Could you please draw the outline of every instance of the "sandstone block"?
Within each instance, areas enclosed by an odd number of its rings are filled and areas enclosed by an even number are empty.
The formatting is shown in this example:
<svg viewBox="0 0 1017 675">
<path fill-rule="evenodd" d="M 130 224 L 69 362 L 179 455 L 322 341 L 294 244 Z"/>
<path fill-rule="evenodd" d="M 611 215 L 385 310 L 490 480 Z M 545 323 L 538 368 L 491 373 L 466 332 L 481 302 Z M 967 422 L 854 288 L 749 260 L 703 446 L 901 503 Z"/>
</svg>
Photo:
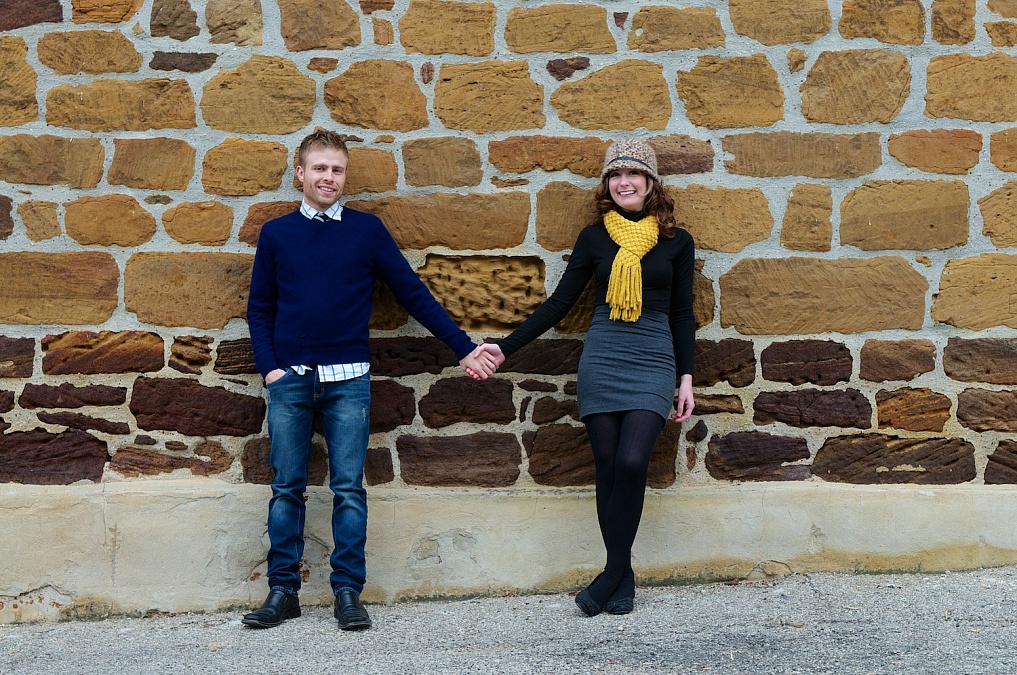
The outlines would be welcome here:
<svg viewBox="0 0 1017 675">
<path fill-rule="evenodd" d="M 895 380 L 908 381 L 923 373 L 930 372 L 935 369 L 936 347 L 930 340 L 922 339 L 898 340 L 879 340 L 869 339 L 863 345 L 860 352 L 860 377 L 864 380 L 879 382 Z"/>
<path fill-rule="evenodd" d="M 1017 181 L 1010 181 L 977 202 L 979 206 L 983 221 L 983 234 L 989 237 L 993 244 L 999 248 L 1017 246 L 1017 213 L 1015 209 L 1017 205 Z"/>
<path fill-rule="evenodd" d="M 402 152 L 406 181 L 408 185 L 419 186 L 439 185 L 450 187 L 477 186 L 483 178 L 483 169 L 481 157 L 475 142 L 470 139 L 455 137 L 441 137 L 409 140 L 403 144 Z"/>
<path fill-rule="evenodd" d="M 549 397 L 542 397 L 535 402 L 531 417 L 531 421 L 535 424 L 542 425 L 557 421 L 564 417 L 569 417 L 578 422 L 579 420 L 578 403 L 574 400 L 566 400 L 562 401 Z"/>
<path fill-rule="evenodd" d="M 788 335 L 833 332 L 850 333 L 894 329 L 918 330 L 922 327 L 925 315 L 925 296 L 929 282 L 901 257 L 881 256 L 872 258 L 824 260 L 807 258 L 764 259 L 746 259 L 736 262 L 729 271 L 721 276 L 720 322 L 722 327 L 734 327 L 742 334 L 767 334 Z M 796 307 L 794 312 L 787 312 L 788 307 Z"/>
<path fill-rule="evenodd" d="M 349 163 L 347 180 L 344 189 L 344 194 L 350 195 L 368 192 L 385 192 L 395 190 L 397 185 L 398 177 L 398 169 L 395 158 L 392 153 L 381 149 L 359 148 L 351 148 L 349 152 Z"/>
<path fill-rule="evenodd" d="M 1017 129 L 1006 129 L 990 134 L 990 160 L 999 170 L 1011 172 L 1017 171 Z"/>
<path fill-rule="evenodd" d="M 167 128 L 190 129 L 196 126 L 195 100 L 187 81 L 154 78 L 136 81 L 99 79 L 83 85 L 62 84 L 50 89 L 47 95 L 46 124 L 90 131 L 144 131 Z"/>
<path fill-rule="evenodd" d="M 600 218 L 591 190 L 577 187 L 569 183 L 555 181 L 548 184 L 537 193 L 535 223 L 537 242 L 544 248 L 550 251 L 560 251 L 572 248 L 581 230 Z"/>
<path fill-rule="evenodd" d="M 25 409 L 48 408 L 79 408 L 85 406 L 109 406 L 120 405 L 126 402 L 127 391 L 125 388 L 94 384 L 95 385 L 77 386 L 70 383 L 64 383 L 57 386 L 31 383 L 26 383 L 24 388 L 19 398 L 19 406 Z"/>
<path fill-rule="evenodd" d="M 967 389 L 958 394 L 957 419 L 964 427 L 977 431 L 991 431 L 1010 432 L 1017 431 L 1017 392 L 1009 390 L 997 391 L 978 389 Z"/>
<path fill-rule="evenodd" d="M 631 50 L 636 50 L 649 53 L 667 51 L 697 49 L 705 49 L 725 46 L 725 35 L 715 9 L 702 7 L 680 8 L 666 6 L 651 6 L 640 8 L 633 18 L 627 41 L 627 47 Z"/>
<path fill-rule="evenodd" d="M 676 464 L 681 433 L 682 425 L 673 422 L 668 420 L 658 437 L 650 457 L 647 479 L 647 486 L 654 489 L 664 489 L 673 485 L 676 479 Z"/>
<path fill-rule="evenodd" d="M 981 338 L 967 339 L 954 337 L 949 339 L 946 347 L 943 352 L 943 367 L 946 374 L 953 379 L 966 382 L 981 382 L 995 384 L 1012 385 L 1017 384 L 1017 340 L 1009 338 Z"/>
<path fill-rule="evenodd" d="M 14 406 L 15 394 L 11 391 L 0 391 L 0 413 L 10 412 Z M 7 426 L 3 429 L 6 430 Z"/>
<path fill-rule="evenodd" d="M 976 30 L 975 21 L 976 5 L 975 0 L 934 0 L 932 7 L 932 13 L 931 22 L 933 39 L 941 44 L 956 45 L 968 44 L 975 38 Z"/>
<path fill-rule="evenodd" d="M 13 432 L 0 435 L 0 483 L 14 483 L 44 485 L 68 485 L 83 479 L 99 483 L 108 456 L 107 444 L 85 432 L 77 430 L 52 433 L 40 430 L 25 432 Z"/>
<path fill-rule="evenodd" d="M 205 8 L 205 19 L 210 35 L 209 41 L 214 44 L 232 43 L 241 46 L 258 46 L 262 44 L 263 17 L 260 0 L 207 0 Z"/>
<path fill-rule="evenodd" d="M 314 80 L 300 72 L 291 60 L 275 56 L 254 55 L 235 70 L 221 70 L 204 86 L 200 105 L 204 121 L 211 128 L 237 133 L 283 134 L 295 132 L 307 126 L 312 120 L 316 97 Z"/>
<path fill-rule="evenodd" d="M 384 46 L 391 45 L 394 41 L 394 28 L 391 22 L 387 20 L 376 17 L 372 19 L 372 28 L 374 35 L 374 44 Z"/>
<path fill-rule="evenodd" d="M 118 304 L 119 268 L 110 254 L 94 251 L 51 253 L 22 252 L 0 253 L 0 278 L 5 280 L 0 286 L 0 323 L 13 324 L 54 324 L 58 325 L 99 324 L 110 318 Z"/>
<path fill-rule="evenodd" d="M 8 31 L 47 22 L 61 22 L 63 18 L 62 3 L 58 0 L 11 0 L 5 4 L 5 11 L 0 17 L 0 31 Z"/>
<path fill-rule="evenodd" d="M 231 318 L 245 318 L 253 255 L 218 253 L 178 253 L 146 252 L 132 255 L 126 264 L 124 275 L 124 305 L 127 310 L 136 313 L 141 322 L 167 326 L 192 326 L 198 328 L 223 328 Z"/>
<path fill-rule="evenodd" d="M 838 124 L 857 124 L 869 122 L 888 123 L 897 117 L 910 92 L 911 76 L 909 63 L 905 54 L 883 49 L 864 50 L 825 51 L 818 56 L 800 89 L 802 100 L 802 114 L 809 122 L 824 122 Z"/>
<path fill-rule="evenodd" d="M 701 185 L 690 185 L 685 188 L 669 188 L 675 203 L 675 220 L 693 235 L 698 248 L 729 253 L 736 253 L 753 243 L 767 239 L 771 234 L 774 223 L 766 196 L 758 189 L 733 189 L 722 187 L 712 188 Z"/>
<path fill-rule="evenodd" d="M 144 0 L 71 0 L 72 12 L 72 19 L 74 23 L 117 23 L 129 21 L 142 6 Z"/>
<path fill-rule="evenodd" d="M 1010 439 L 1004 439 L 999 442 L 995 450 L 988 458 L 984 474 L 984 484 L 1012 484 L 1017 483 L 1017 442 Z"/>
<path fill-rule="evenodd" d="M 131 196 L 116 194 L 111 194 L 94 197 L 82 197 L 73 202 L 65 203 L 65 222 L 67 234 L 83 245 L 122 246 L 128 247 L 137 246 L 150 240 L 156 231 L 156 219 Z"/>
<path fill-rule="evenodd" d="M 418 375 L 424 373 L 439 374 L 446 368 L 457 367 L 458 361 L 453 352 L 446 346 L 435 338 L 398 337 L 394 338 L 375 338 L 371 340 L 371 374 L 388 377 L 400 377 L 408 375 Z"/>
<path fill-rule="evenodd" d="M 696 339 L 694 385 L 700 387 L 708 387 L 725 380 L 733 387 L 743 387 L 752 383 L 755 378 L 756 362 L 753 343 L 751 341 L 726 338 L 719 341 Z"/>
<path fill-rule="evenodd" d="M 1017 18 L 1017 0 L 989 0 L 988 5 L 988 10 L 1007 18 Z"/>
<path fill-rule="evenodd" d="M 149 139 L 114 139 L 114 156 L 107 178 L 109 184 L 122 185 L 143 189 L 160 190 L 185 190 L 194 173 L 196 152 L 191 145 L 182 140 L 167 138 L 151 138 Z"/>
<path fill-rule="evenodd" d="M 167 365 L 177 371 L 187 374 L 200 375 L 202 368 L 210 363 L 212 359 L 210 346 L 214 338 L 206 336 L 179 336 L 174 338 L 171 348 L 170 358 Z"/>
<path fill-rule="evenodd" d="M 36 416 L 41 423 L 62 426 L 66 428 L 88 431 L 92 430 L 111 435 L 125 435 L 130 433 L 130 426 L 124 422 L 118 422 L 77 413 L 63 412 L 39 412 Z"/>
<path fill-rule="evenodd" d="M 216 200 L 196 203 L 183 203 L 164 212 L 162 218 L 163 226 L 168 234 L 175 240 L 184 244 L 198 244 L 217 246 L 224 244 L 229 238 L 233 222 L 233 210 L 228 206 Z"/>
<path fill-rule="evenodd" d="M 503 379 L 494 379 L 484 382 L 477 381 L 470 377 L 459 376 L 441 379 L 434 383 L 420 401 L 420 414 L 426 426 L 430 428 L 440 428 L 461 422 L 471 422 L 485 424 L 507 424 L 515 420 L 516 410 L 512 398 L 513 386 L 510 381 Z"/>
<path fill-rule="evenodd" d="M 913 130 L 899 134 L 891 135 L 887 144 L 890 154 L 907 166 L 917 168 L 930 173 L 965 174 L 978 163 L 982 145 L 982 138 L 979 133 L 969 130 Z"/>
<path fill-rule="evenodd" d="M 512 191 L 495 194 L 476 194 L 464 195 L 441 193 L 416 197 L 392 197 L 369 201 L 350 201 L 348 207 L 375 214 L 382 219 L 401 248 L 424 249 L 433 246 L 445 246 L 456 250 L 512 248 L 522 243 L 526 233 L 530 212 L 530 198 L 526 192 Z"/>
<path fill-rule="evenodd" d="M 727 136 L 722 141 L 724 150 L 734 155 L 733 159 L 725 160 L 725 166 L 732 173 L 761 177 L 797 175 L 819 178 L 833 178 L 840 179 L 861 176 L 875 171 L 881 165 L 881 147 L 878 133 L 844 134 L 777 132 L 773 133 L 751 133 Z"/>
<path fill-rule="evenodd" d="M 797 73 L 803 70 L 808 59 L 808 56 L 805 51 L 797 48 L 793 48 L 789 50 L 787 55 L 789 72 L 793 73 Z"/>
<path fill-rule="evenodd" d="M 5 240 L 12 234 L 14 229 L 13 212 L 13 200 L 8 197 L 0 195 L 0 240 Z"/>
<path fill-rule="evenodd" d="M 553 375 L 573 374 L 577 372 L 583 346 L 582 340 L 566 339 L 538 339 L 511 355 L 499 369 L 500 372 L 512 372 L 530 374 Z M 564 392 L 574 396 L 575 390 L 570 391 L 567 384 Z"/>
<path fill-rule="evenodd" d="M 337 58 L 327 57 L 312 57 L 308 64 L 308 69 L 311 70 L 322 73 L 326 73 L 333 72 L 338 66 L 339 61 Z"/>
<path fill-rule="evenodd" d="M 434 90 L 434 113 L 447 128 L 482 133 L 538 128 L 544 125 L 544 88 L 532 79 L 526 61 L 490 61 L 481 63 L 447 64 L 441 66 Z"/>
<path fill-rule="evenodd" d="M 567 170 L 575 174 L 591 178 L 599 177 L 609 142 L 595 137 L 573 138 L 553 137 L 536 135 L 534 136 L 516 136 L 501 140 L 491 140 L 488 145 L 488 156 L 491 163 L 497 170 L 515 173 L 525 173 L 538 169 L 550 172 L 554 171 Z M 660 159 L 658 155 L 658 169 L 660 169 Z"/>
<path fill-rule="evenodd" d="M 969 198 L 967 185 L 960 180 L 944 181 L 868 181 L 850 193 L 842 200 L 840 235 L 842 244 L 852 245 L 865 250 L 904 249 L 945 249 L 966 243 L 969 228 L 967 217 Z"/>
<path fill-rule="evenodd" d="M 761 432 L 736 432 L 722 436 L 714 436 L 709 442 L 704 465 L 714 479 L 744 481 L 805 480 L 811 476 L 809 465 L 791 464 L 808 458 L 810 453 L 805 439 L 779 436 Z"/>
<path fill-rule="evenodd" d="M 400 471 L 403 481 L 410 485 L 441 486 L 504 487 L 514 485 L 520 474 L 521 449 L 514 435 L 505 433 L 479 432 L 465 436 L 445 437 L 430 436 L 426 437 L 402 436 L 397 439 L 397 452 L 399 457 Z"/>
<path fill-rule="evenodd" d="M 407 132 L 428 126 L 427 100 L 414 80 L 413 67 L 407 63 L 383 60 L 366 60 L 354 63 L 342 74 L 327 81 L 324 88 L 324 101 L 329 110 L 332 119 L 340 123 L 359 127 Z M 436 113 L 438 104 L 436 92 Z"/>
<path fill-rule="evenodd" d="M 763 53 L 753 55 L 723 58 L 713 55 L 700 56 L 696 66 L 688 72 L 679 71 L 677 81 L 678 94 L 683 101 L 689 121 L 696 125 L 714 129 L 761 126 L 769 126 L 784 118 L 784 95 L 775 71 Z"/>
<path fill-rule="evenodd" d="M 763 349 L 760 359 L 763 378 L 772 381 L 786 382 L 796 385 L 801 385 L 806 383 L 824 386 L 850 380 L 852 369 L 852 359 L 850 351 L 844 344 L 830 340 L 793 340 L 782 342 L 775 342 Z"/>
<path fill-rule="evenodd" d="M 378 433 L 391 431 L 400 426 L 412 423 L 416 412 L 416 403 L 414 391 L 411 387 L 404 386 L 393 380 L 379 380 L 375 379 L 371 381 L 370 433 Z"/>
<path fill-rule="evenodd" d="M 197 13 L 192 9 L 188 0 L 154 0 L 150 20 L 150 32 L 153 37 L 169 37 L 180 41 L 184 41 L 201 33 L 197 23 Z"/>
<path fill-rule="evenodd" d="M 25 226 L 26 233 L 29 239 L 36 242 L 60 236 L 61 232 L 60 223 L 57 214 L 58 204 L 51 202 L 30 200 L 19 203 L 17 211 Z"/>
<path fill-rule="evenodd" d="M 137 420 L 139 429 L 152 430 L 169 430 L 192 436 L 246 436 L 261 432 L 266 408 L 264 398 L 234 393 L 222 388 L 205 386 L 190 378 L 156 378 L 140 377 L 135 381 L 131 395 L 130 410 Z"/>
<path fill-rule="evenodd" d="M 812 184 L 798 184 L 790 191 L 780 234 L 781 245 L 792 250 L 827 251 L 831 250 L 832 232 L 832 190 L 828 186 Z"/>
<path fill-rule="evenodd" d="M 185 53 L 154 51 L 149 67 L 154 70 L 179 70 L 183 72 L 193 73 L 202 72 L 212 67 L 216 63 L 217 53 Z"/>
<path fill-rule="evenodd" d="M 256 141 L 232 138 L 208 150 L 203 159 L 202 185 L 207 193 L 225 196 L 247 196 L 278 189 L 282 183 L 282 177 L 287 168 L 288 152 L 284 146 L 276 142 Z"/>
<path fill-rule="evenodd" d="M 394 480 L 394 469 L 391 451 L 387 448 L 368 448 L 364 466 L 365 480 L 367 485 L 371 486 L 389 483 Z"/>
<path fill-rule="evenodd" d="M 813 389 L 802 389 L 792 391 L 762 392 L 758 394 L 753 404 L 754 412 L 753 422 L 759 426 L 779 422 L 796 427 L 850 427 L 866 429 L 871 427 L 872 408 L 870 403 L 862 393 L 853 389 L 829 391 Z"/>
<path fill-rule="evenodd" d="M 653 137 L 648 140 L 649 145 L 654 148 L 657 158 L 659 175 L 668 175 L 701 173 L 713 171 L 714 153 L 710 141 L 703 141 L 679 134 L 675 135 Z M 599 176 L 599 170 L 594 175 Z"/>
<path fill-rule="evenodd" d="M 810 43 L 829 32 L 832 24 L 829 8 L 824 0 L 801 0 L 794 2 L 783 0 L 731 0 L 729 6 L 733 27 L 738 33 L 752 38 L 766 45 L 797 43 Z"/>
<path fill-rule="evenodd" d="M 92 188 L 97 185 L 103 174 L 104 151 L 99 139 L 68 139 L 50 135 L 34 136 L 23 134 L 0 137 L 0 179 L 8 182 L 47 185 L 64 184 L 74 188 Z"/>
<path fill-rule="evenodd" d="M 695 400 L 696 404 L 695 411 L 695 416 L 710 415 L 724 413 L 741 414 L 745 412 L 744 406 L 740 397 L 736 395 L 714 394 L 701 394 L 697 393 Z"/>
<path fill-rule="evenodd" d="M 408 8 L 399 21 L 400 41 L 408 53 L 439 54 L 463 54 L 471 56 L 488 56 L 494 49 L 494 35 L 496 20 L 495 5 L 491 2 L 459 2 L 443 0 L 410 0 Z"/>
<path fill-rule="evenodd" d="M 518 53 L 557 52 L 614 53 L 617 48 L 607 24 L 607 8 L 594 5 L 576 4 L 552 4 L 533 7 L 513 7 L 508 11 L 505 29 L 505 41 L 510 50 Z"/>
<path fill-rule="evenodd" d="M 238 233 L 238 240 L 256 247 L 261 228 L 269 221 L 297 210 L 300 206 L 301 201 L 278 202 L 256 203 L 250 207 Z"/>
<path fill-rule="evenodd" d="M 393 330 L 407 323 L 409 314 L 399 303 L 392 292 L 383 281 L 376 279 L 372 297 L 372 311 L 369 321 L 369 330 Z"/>
<path fill-rule="evenodd" d="M 529 473 L 536 484 L 558 487 L 592 485 L 595 479 L 595 468 L 591 451 L 585 428 L 568 424 L 556 424 L 542 427 L 533 435 L 532 443 L 527 453 L 529 457 Z"/>
<path fill-rule="evenodd" d="M 293 52 L 317 49 L 338 50 L 361 44 L 360 17 L 344 0 L 278 0 L 281 17 L 281 31 L 287 50 Z"/>
<path fill-rule="evenodd" d="M 217 345 L 215 363 L 213 369 L 216 373 L 225 374 L 253 374 L 257 372 L 254 363 L 253 353 L 249 337 L 236 340 L 224 340 Z"/>
<path fill-rule="evenodd" d="M 924 41 L 925 25 L 925 12 L 920 0 L 844 0 L 839 28 L 841 36 L 848 38 L 873 38 L 883 43 L 917 45 Z"/>
<path fill-rule="evenodd" d="M 133 447 L 121 448 L 110 460 L 110 469 L 126 477 L 132 477 L 163 474 L 179 469 L 186 469 L 197 475 L 210 475 L 227 470 L 232 462 L 232 458 L 221 445 L 214 441 L 208 441 L 194 451 L 212 453 L 214 457 L 180 456 L 167 454 L 148 449 Z M 218 448 L 214 451 L 208 449 L 209 447 Z"/>
<path fill-rule="evenodd" d="M 143 58 L 128 38 L 117 31 L 88 30 L 66 33 L 49 33 L 42 36 L 37 44 L 39 61 L 59 75 L 70 75 L 79 73 L 98 74 L 111 72 L 124 73 L 138 72 L 143 62 Z"/>
<path fill-rule="evenodd" d="M 269 461 L 271 443 L 269 438 L 264 437 L 253 439 L 245 443 L 241 456 L 241 463 L 244 481 L 248 483 L 270 485 L 274 478 L 274 474 Z M 320 443 L 312 443 L 308 481 L 308 485 L 321 485 L 325 483 L 328 477 L 327 454 L 325 447 Z"/>
<path fill-rule="evenodd" d="M 575 72 L 586 69 L 590 66 L 590 61 L 588 57 L 571 57 L 564 59 L 553 59 L 549 60 L 546 66 L 547 72 L 558 81 L 563 81 L 571 77 Z"/>
<path fill-rule="evenodd" d="M 547 382 L 535 379 L 527 379 L 517 383 L 517 384 L 520 389 L 530 392 L 544 392 L 546 393 L 558 391 L 558 386 L 552 382 Z"/>
<path fill-rule="evenodd" d="M 1001 52 L 993 52 L 984 56 L 976 56 L 968 54 L 952 54 L 933 56 L 929 63 L 926 76 L 927 86 L 925 115 L 934 118 L 948 117 L 974 121 L 1001 122 L 1012 122 L 1017 120 L 1017 101 L 1005 96 L 999 96 L 996 92 L 1013 90 L 1017 85 L 1017 59 Z"/>
<path fill-rule="evenodd" d="M 975 479 L 976 473 L 973 445 L 959 438 L 931 438 L 925 439 L 901 438 L 880 434 L 862 434 L 829 438 L 817 452 L 812 467 L 813 474 L 829 482 L 861 484 L 959 484 Z"/>
<path fill-rule="evenodd" d="M 42 339 L 43 359 L 43 373 L 48 375 L 147 372 L 159 371 L 164 365 L 164 344 L 162 338 L 154 333 L 140 331 L 102 332 L 75 331 L 56 335 L 49 335 Z"/>
<path fill-rule="evenodd" d="M 986 31 L 990 38 L 992 45 L 996 47 L 1012 47 L 1017 45 L 1017 23 L 1011 22 L 992 22 L 985 24 Z"/>
<path fill-rule="evenodd" d="M 35 340 L 31 338 L 13 338 L 0 336 L 0 378 L 28 378 L 32 376 L 34 370 Z M 0 412 L 7 412 L 10 408 L 6 410 L 0 410 Z"/>
<path fill-rule="evenodd" d="M 626 59 L 598 70 L 576 81 L 563 84 L 551 96 L 551 103 L 561 120 L 579 129 L 632 130 L 643 128 L 654 130 L 665 129 L 671 115 L 671 104 L 666 81 L 663 76 L 662 66 L 645 61 Z"/>
<path fill-rule="evenodd" d="M 1013 307 L 1011 299 L 1017 292 L 1017 257 L 1003 254 L 984 254 L 976 257 L 948 260 L 939 283 L 939 293 L 934 297 L 931 315 L 934 321 L 972 330 L 982 330 L 994 326 L 1007 326 L 1017 329 L 1017 308 Z"/>
<path fill-rule="evenodd" d="M 882 390 L 876 393 L 878 428 L 893 428 L 914 431 L 942 432 L 946 422 L 950 418 L 951 402 L 949 397 L 926 388 L 913 389 L 905 388 L 892 391 Z"/>
</svg>

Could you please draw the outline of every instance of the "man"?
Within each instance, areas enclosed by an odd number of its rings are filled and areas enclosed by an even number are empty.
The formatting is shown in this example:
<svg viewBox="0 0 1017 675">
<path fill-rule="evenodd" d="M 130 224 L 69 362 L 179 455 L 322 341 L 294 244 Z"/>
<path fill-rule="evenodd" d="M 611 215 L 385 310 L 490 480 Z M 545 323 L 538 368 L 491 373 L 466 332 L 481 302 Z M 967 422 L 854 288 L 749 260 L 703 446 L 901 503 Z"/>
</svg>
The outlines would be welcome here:
<svg viewBox="0 0 1017 675">
<path fill-rule="evenodd" d="M 493 357 L 470 355 L 475 345 L 444 311 L 401 254 L 395 242 L 378 217 L 341 206 L 338 202 L 344 187 L 349 156 L 344 140 L 335 132 L 319 130 L 302 140 L 295 175 L 302 182 L 303 200 L 299 210 L 268 222 L 260 232 L 252 276 L 247 315 L 256 367 L 265 379 L 268 404 L 268 428 L 271 440 L 270 462 L 274 473 L 268 516 L 268 580 L 271 591 L 261 607 L 242 618 L 245 625 L 257 628 L 273 627 L 301 615 L 298 598 L 305 514 L 304 498 L 315 415 L 320 413 L 329 459 L 334 549 L 330 557 L 330 581 L 335 597 L 335 615 L 342 630 L 368 629 L 372 622 L 360 599 L 366 575 L 365 554 L 368 509 L 362 475 L 369 434 L 369 322 L 375 278 L 383 279 L 397 299 L 418 321 L 456 353 L 462 365 L 485 377 L 494 371 Z"/>
</svg>

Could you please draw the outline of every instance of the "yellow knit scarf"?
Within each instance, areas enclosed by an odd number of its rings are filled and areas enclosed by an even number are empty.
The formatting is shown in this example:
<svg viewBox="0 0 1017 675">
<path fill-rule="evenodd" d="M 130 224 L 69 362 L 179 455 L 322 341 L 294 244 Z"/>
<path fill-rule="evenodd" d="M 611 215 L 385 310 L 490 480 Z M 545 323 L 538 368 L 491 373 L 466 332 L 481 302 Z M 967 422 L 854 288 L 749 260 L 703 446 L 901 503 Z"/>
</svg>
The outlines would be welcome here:
<svg viewBox="0 0 1017 675">
<path fill-rule="evenodd" d="M 611 239 L 621 247 L 613 262 L 606 299 L 611 308 L 610 319 L 634 322 L 640 317 L 642 305 L 642 292 L 641 259 L 657 242 L 659 230 L 657 219 L 651 214 L 639 221 L 631 221 L 615 211 L 609 211 L 604 216 L 604 222 Z"/>
</svg>

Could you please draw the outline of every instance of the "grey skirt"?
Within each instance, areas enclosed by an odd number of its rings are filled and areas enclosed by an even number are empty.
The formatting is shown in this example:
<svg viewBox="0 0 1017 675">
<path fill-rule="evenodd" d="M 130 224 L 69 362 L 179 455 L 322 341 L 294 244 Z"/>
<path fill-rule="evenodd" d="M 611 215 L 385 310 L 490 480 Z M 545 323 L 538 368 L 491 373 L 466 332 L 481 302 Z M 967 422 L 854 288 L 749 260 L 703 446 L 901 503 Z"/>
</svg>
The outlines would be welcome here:
<svg viewBox="0 0 1017 675">
<path fill-rule="evenodd" d="M 597 307 L 585 341 L 578 372 L 577 392 L 580 417 L 592 414 L 642 409 L 656 412 L 666 420 L 673 408 L 676 380 L 672 338 L 667 316 L 664 312 L 644 310 L 636 322 L 611 321 L 609 306 L 602 305 Z"/>
</svg>

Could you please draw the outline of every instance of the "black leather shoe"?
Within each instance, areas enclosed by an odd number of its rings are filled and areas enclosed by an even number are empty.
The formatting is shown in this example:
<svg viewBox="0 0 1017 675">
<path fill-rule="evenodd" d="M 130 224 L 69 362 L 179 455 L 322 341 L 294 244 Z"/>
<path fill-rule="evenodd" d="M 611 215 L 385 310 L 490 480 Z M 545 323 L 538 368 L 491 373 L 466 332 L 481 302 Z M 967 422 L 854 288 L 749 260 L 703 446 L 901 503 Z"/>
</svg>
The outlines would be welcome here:
<svg viewBox="0 0 1017 675">
<path fill-rule="evenodd" d="M 338 622 L 338 627 L 342 630 L 351 631 L 367 629 L 372 626 L 372 622 L 366 609 L 361 602 L 358 593 L 351 589 L 343 589 L 336 595 L 334 615 Z"/>
<path fill-rule="evenodd" d="M 302 616 L 297 596 L 287 595 L 282 589 L 272 589 L 259 609 L 245 615 L 242 620 L 243 624 L 253 628 L 268 628 L 277 626 L 286 620 Z"/>
</svg>

